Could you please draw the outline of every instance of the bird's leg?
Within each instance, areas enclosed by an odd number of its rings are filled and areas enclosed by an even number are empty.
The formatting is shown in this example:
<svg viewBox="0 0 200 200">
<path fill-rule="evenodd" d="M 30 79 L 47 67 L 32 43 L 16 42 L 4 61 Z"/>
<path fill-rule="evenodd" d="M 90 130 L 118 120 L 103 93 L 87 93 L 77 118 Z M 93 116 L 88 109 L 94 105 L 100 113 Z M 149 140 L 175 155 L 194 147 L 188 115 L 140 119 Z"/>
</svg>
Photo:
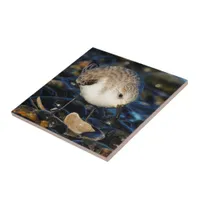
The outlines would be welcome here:
<svg viewBox="0 0 200 200">
<path fill-rule="evenodd" d="M 117 105 L 116 111 L 115 120 L 117 120 L 121 117 L 120 116 L 122 110 L 122 106 L 120 104 L 118 107 Z"/>
<path fill-rule="evenodd" d="M 85 120 L 87 123 L 87 121 L 91 116 L 96 109 L 94 106 L 93 108 L 89 114 L 86 118 Z"/>
</svg>

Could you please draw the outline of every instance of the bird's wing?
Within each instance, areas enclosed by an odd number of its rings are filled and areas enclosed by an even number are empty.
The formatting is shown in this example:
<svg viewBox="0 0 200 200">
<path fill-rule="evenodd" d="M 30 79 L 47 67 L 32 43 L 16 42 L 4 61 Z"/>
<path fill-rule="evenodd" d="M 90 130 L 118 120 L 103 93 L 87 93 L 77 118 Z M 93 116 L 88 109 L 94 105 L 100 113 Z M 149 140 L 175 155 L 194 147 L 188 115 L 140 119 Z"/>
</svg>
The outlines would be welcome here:
<svg viewBox="0 0 200 200">
<path fill-rule="evenodd" d="M 98 82 L 98 80 L 96 79 L 92 79 L 88 80 L 83 80 L 79 82 L 79 85 L 85 86 L 86 85 L 92 85 Z"/>
<path fill-rule="evenodd" d="M 99 65 L 95 62 L 91 62 L 88 66 L 83 69 L 80 75 L 77 80 L 76 79 L 77 84 L 84 86 L 85 85 L 92 85 L 98 82 L 99 78 L 100 78 L 98 73 Z"/>
<path fill-rule="evenodd" d="M 83 68 L 82 73 L 81 71 L 82 74 L 88 71 L 89 70 L 91 70 L 99 67 L 98 63 L 93 61 L 94 62 L 91 62 L 88 66 Z"/>
<path fill-rule="evenodd" d="M 76 79 L 77 84 L 83 86 L 88 85 L 92 85 L 96 83 L 100 80 L 101 77 L 99 75 L 98 70 L 87 70 L 89 71 L 85 71 L 84 73 L 81 73 L 77 80 Z"/>
</svg>

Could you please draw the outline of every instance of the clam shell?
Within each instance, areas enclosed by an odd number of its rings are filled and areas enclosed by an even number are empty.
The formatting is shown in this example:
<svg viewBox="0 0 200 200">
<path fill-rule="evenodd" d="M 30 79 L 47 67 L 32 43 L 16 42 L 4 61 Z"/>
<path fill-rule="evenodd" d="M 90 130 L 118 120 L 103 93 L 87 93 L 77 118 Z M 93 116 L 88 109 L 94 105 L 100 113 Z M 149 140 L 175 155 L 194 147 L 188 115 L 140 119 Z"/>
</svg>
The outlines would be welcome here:
<svg viewBox="0 0 200 200">
<path fill-rule="evenodd" d="M 95 132 L 95 131 L 90 124 L 82 120 L 78 114 L 79 113 L 72 112 L 74 113 L 71 113 L 65 117 L 64 122 L 68 127 L 70 130 L 77 134 L 80 134 L 86 132 Z"/>
</svg>

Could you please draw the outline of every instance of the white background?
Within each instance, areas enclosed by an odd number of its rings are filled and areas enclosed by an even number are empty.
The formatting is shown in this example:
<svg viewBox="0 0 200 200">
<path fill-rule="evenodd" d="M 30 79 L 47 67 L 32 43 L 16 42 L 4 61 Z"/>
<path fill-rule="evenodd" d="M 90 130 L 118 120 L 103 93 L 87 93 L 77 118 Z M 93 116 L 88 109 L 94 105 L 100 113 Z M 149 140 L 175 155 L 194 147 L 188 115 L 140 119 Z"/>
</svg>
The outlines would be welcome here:
<svg viewBox="0 0 200 200">
<path fill-rule="evenodd" d="M 49 1 L 36 0 L 32 1 L 20 0 L 16 1 L 0 0 L 0 107 L 1 105 L 0 126 L 0 200 L 25 200 L 64 199 L 75 200 L 85 199 L 89 200 L 116 199 L 136 200 L 146 199 L 161 200 L 182 199 L 195 200 L 200 199 L 200 137 L 199 124 L 200 106 L 199 99 L 200 36 L 199 23 L 200 15 L 198 1 L 175 1 L 154 1 L 125 1 L 80 1 Z M 106 162 L 79 149 L 47 133 L 11 116 L 11 111 L 24 100 L 93 46 L 188 79 L 190 84 L 153 119 L 110 161 Z"/>
</svg>

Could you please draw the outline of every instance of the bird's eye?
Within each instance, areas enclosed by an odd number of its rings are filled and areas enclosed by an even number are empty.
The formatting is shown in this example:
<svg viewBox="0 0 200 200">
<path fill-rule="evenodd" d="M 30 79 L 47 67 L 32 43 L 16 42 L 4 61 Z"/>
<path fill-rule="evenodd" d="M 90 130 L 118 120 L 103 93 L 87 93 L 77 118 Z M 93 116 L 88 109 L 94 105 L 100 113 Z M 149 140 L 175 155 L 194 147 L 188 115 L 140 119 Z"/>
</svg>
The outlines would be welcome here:
<svg viewBox="0 0 200 200">
<path fill-rule="evenodd" d="M 122 96 L 124 95 L 120 93 L 118 96 L 120 98 L 124 97 Z"/>
</svg>

